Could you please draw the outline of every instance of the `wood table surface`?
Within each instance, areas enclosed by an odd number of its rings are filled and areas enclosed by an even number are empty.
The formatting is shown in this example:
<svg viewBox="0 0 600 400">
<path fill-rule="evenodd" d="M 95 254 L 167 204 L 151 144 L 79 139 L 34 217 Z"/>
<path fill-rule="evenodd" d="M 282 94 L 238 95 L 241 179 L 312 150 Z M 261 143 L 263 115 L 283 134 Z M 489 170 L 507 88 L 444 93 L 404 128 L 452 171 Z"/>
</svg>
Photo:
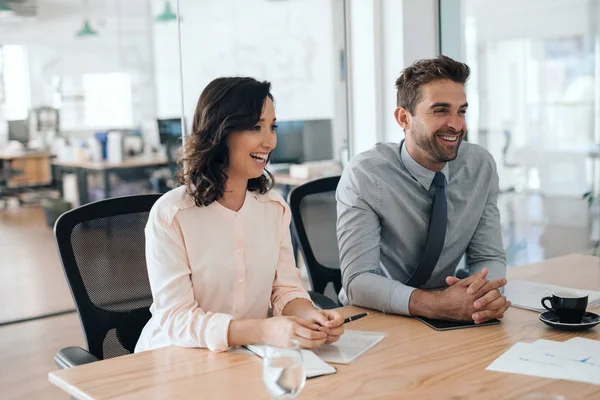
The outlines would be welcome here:
<svg viewBox="0 0 600 400">
<path fill-rule="evenodd" d="M 495 372 L 484 370 L 488 365 L 518 341 L 531 342 L 541 338 L 562 341 L 578 336 L 600 340 L 600 327 L 582 332 L 565 332 L 552 329 L 541 323 L 536 312 L 511 308 L 500 325 L 438 332 L 412 318 L 370 311 L 370 315 L 347 325 L 347 329 L 380 331 L 388 334 L 385 339 L 350 365 L 335 365 L 338 373 L 308 380 L 299 399 L 354 399 L 358 398 L 465 399 L 518 399 L 533 393 L 558 393 L 569 399 L 600 399 L 600 386 L 577 382 Z M 82 399 L 189 399 L 193 398 L 244 399 L 268 399 L 261 377 L 261 358 L 239 352 L 215 353 L 202 349 L 166 347 L 160 349 L 134 354 L 50 373 L 49 380 L 72 395 Z M 509 269 L 508 279 L 521 278 L 589 290 L 600 290 L 600 257 L 577 254 L 558 258 L 527 266 Z M 355 307 L 344 307 L 339 310 L 345 317 L 363 311 Z"/>
</svg>

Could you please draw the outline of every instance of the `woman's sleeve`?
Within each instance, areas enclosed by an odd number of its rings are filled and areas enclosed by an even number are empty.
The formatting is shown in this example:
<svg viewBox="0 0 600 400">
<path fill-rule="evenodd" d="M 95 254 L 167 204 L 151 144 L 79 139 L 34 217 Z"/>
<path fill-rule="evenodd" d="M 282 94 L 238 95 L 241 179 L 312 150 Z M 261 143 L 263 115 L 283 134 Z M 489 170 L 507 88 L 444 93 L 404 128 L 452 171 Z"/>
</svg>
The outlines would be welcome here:
<svg viewBox="0 0 600 400">
<path fill-rule="evenodd" d="M 154 302 L 152 311 L 153 317 L 157 318 L 160 328 L 167 336 L 173 345 L 184 347 L 203 347 L 217 352 L 228 350 L 228 331 L 230 322 L 233 318 L 231 315 L 206 311 L 200 308 L 194 294 L 189 263 L 181 228 L 176 218 L 170 219 L 160 213 L 156 207 L 152 211 L 145 229 L 146 241 L 146 256 L 150 283 Z"/>
<path fill-rule="evenodd" d="M 279 231 L 280 232 L 279 257 L 272 289 L 271 302 L 274 315 L 281 315 L 286 305 L 293 300 L 300 298 L 304 298 L 310 301 L 310 297 L 304 288 L 302 287 L 300 270 L 296 266 L 295 260 L 292 247 L 290 229 L 291 213 L 288 205 L 284 203 L 280 203 L 283 207 L 283 214 Z"/>
</svg>

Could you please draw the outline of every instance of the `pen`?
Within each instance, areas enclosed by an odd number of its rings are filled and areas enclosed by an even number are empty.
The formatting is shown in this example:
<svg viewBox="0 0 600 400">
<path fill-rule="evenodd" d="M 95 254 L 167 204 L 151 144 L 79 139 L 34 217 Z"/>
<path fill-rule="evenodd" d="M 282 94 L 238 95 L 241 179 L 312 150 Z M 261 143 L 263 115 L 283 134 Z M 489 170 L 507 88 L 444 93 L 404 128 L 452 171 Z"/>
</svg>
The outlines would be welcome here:
<svg viewBox="0 0 600 400">
<path fill-rule="evenodd" d="M 368 315 L 368 313 L 361 313 L 363 314 L 359 314 L 352 316 L 348 317 L 345 319 L 344 320 L 344 324 L 347 323 L 351 322 L 364 317 Z"/>
</svg>

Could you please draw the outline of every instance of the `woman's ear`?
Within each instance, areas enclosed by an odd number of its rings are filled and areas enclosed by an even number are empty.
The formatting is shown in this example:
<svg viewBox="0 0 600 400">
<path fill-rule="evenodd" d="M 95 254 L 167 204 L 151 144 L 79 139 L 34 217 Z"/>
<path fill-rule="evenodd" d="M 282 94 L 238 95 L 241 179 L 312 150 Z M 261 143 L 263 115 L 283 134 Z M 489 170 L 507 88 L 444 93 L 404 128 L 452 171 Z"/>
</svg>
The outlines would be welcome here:
<svg viewBox="0 0 600 400">
<path fill-rule="evenodd" d="M 411 119 L 411 115 L 409 111 L 403 107 L 397 107 L 394 112 L 394 116 L 398 124 L 401 128 L 405 130 L 410 129 Z"/>
</svg>

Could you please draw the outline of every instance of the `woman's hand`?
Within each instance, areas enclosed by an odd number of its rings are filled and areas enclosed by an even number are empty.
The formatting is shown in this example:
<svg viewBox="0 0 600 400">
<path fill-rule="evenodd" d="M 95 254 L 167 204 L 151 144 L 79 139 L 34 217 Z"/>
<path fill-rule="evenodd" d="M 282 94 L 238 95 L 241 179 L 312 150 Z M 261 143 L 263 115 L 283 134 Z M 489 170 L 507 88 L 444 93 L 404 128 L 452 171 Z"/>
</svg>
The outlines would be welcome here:
<svg viewBox="0 0 600 400">
<path fill-rule="evenodd" d="M 318 324 L 320 331 L 327 333 L 327 343 L 335 343 L 345 331 L 344 321 L 341 315 L 336 310 L 319 310 L 315 308 L 304 314 L 304 316 L 309 322 Z"/>
<path fill-rule="evenodd" d="M 261 321 L 260 327 L 262 342 L 273 346 L 285 348 L 292 347 L 297 343 L 303 348 L 310 349 L 317 348 L 328 341 L 328 334 L 323 330 L 318 330 L 322 327 L 319 324 L 296 317 L 282 316 L 269 318 Z"/>
</svg>

